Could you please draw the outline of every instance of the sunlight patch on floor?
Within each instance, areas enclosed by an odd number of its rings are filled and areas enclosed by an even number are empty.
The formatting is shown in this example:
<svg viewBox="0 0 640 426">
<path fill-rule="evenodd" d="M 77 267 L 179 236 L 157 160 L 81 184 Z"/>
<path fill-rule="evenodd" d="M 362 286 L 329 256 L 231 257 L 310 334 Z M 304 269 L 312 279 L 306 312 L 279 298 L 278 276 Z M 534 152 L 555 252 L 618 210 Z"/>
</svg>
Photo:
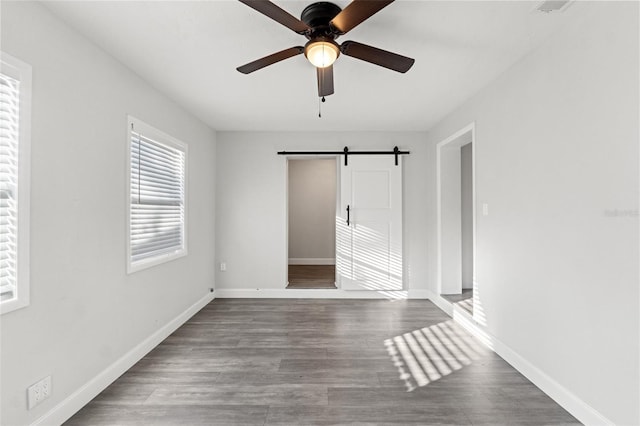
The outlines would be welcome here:
<svg viewBox="0 0 640 426">
<path fill-rule="evenodd" d="M 456 325 L 453 321 L 449 320 L 427 327 L 402 334 L 385 340 L 384 344 L 393 364 L 398 370 L 400 379 L 404 381 L 408 391 L 412 391 L 418 387 L 425 386 L 469 365 L 475 360 L 479 359 L 480 354 L 485 351 L 472 336 Z"/>
</svg>

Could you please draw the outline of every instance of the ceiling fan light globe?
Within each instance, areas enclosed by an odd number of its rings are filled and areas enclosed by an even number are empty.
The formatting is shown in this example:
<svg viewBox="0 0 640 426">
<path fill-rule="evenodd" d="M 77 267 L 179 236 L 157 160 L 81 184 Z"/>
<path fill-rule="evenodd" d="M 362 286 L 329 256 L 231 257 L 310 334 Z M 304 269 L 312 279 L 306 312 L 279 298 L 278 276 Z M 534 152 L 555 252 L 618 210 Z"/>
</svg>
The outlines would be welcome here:
<svg viewBox="0 0 640 426">
<path fill-rule="evenodd" d="M 339 47 L 334 43 L 323 41 L 311 41 L 305 48 L 305 55 L 310 62 L 316 67 L 320 68 L 324 68 L 332 65 L 339 55 Z"/>
</svg>

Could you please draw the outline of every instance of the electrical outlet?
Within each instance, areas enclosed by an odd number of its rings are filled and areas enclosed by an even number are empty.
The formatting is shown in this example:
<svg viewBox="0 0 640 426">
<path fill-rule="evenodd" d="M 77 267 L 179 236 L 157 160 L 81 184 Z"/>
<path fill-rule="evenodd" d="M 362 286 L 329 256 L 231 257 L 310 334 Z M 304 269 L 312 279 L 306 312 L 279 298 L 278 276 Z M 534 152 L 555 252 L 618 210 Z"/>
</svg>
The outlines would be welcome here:
<svg viewBox="0 0 640 426">
<path fill-rule="evenodd" d="M 50 396 L 52 391 L 52 383 L 51 376 L 47 376 L 38 382 L 34 384 L 27 389 L 28 409 L 32 409 Z"/>
<path fill-rule="evenodd" d="M 224 262 L 220 263 L 220 271 L 226 271 L 226 264 L 227 263 Z"/>
</svg>

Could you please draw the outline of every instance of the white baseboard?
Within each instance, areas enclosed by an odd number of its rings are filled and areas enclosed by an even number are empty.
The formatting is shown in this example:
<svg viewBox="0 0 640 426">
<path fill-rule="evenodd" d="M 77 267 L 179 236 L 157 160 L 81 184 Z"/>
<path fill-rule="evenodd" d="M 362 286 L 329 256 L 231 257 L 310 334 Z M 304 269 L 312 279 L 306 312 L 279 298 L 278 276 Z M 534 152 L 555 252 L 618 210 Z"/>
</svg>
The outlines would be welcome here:
<svg viewBox="0 0 640 426">
<path fill-rule="evenodd" d="M 62 424 L 94 398 L 108 386 L 119 377 L 201 309 L 214 299 L 214 293 L 208 293 L 205 296 L 132 349 L 119 359 L 35 421 L 32 425 L 57 425 Z"/>
<path fill-rule="evenodd" d="M 336 289 L 216 289 L 216 298 L 295 298 L 318 299 L 387 299 L 391 300 L 410 299 L 424 299 L 428 298 L 427 290 L 391 291 L 360 291 Z"/>
<path fill-rule="evenodd" d="M 488 332 L 486 328 L 474 320 L 470 314 L 463 309 L 456 306 L 439 295 L 429 291 L 430 295 L 429 299 L 441 309 L 451 316 L 455 321 L 472 334 L 511 365 L 556 402 L 585 425 L 614 425 L 614 423 L 567 389 L 500 340 Z"/>
<path fill-rule="evenodd" d="M 430 297 L 430 292 L 429 290 L 421 289 L 410 289 L 408 292 L 409 297 L 407 298 L 412 299 L 429 299 Z"/>
<path fill-rule="evenodd" d="M 335 258 L 288 258 L 288 265 L 335 265 Z"/>
</svg>

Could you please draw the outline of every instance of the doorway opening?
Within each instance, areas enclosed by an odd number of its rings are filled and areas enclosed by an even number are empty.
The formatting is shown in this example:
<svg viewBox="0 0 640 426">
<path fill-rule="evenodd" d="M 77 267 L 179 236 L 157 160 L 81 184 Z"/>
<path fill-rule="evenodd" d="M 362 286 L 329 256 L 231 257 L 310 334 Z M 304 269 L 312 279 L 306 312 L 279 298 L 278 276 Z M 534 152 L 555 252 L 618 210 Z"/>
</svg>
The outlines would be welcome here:
<svg viewBox="0 0 640 426">
<path fill-rule="evenodd" d="M 287 289 L 336 289 L 336 233 L 335 229 L 336 223 L 337 175 L 336 158 L 289 159 L 287 163 L 288 177 L 288 282 Z"/>
<path fill-rule="evenodd" d="M 439 295 L 473 316 L 474 307 L 475 227 L 474 134 L 474 125 L 471 124 L 437 145 L 438 209 L 438 279 Z"/>
</svg>

